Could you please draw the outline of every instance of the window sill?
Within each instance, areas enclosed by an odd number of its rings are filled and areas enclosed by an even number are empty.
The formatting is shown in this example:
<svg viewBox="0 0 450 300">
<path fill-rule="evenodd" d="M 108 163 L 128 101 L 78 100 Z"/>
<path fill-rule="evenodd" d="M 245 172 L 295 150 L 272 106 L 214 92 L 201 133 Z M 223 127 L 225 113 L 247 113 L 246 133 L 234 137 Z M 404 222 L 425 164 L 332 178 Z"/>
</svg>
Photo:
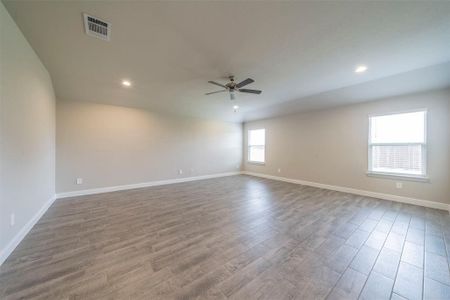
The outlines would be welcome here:
<svg viewBox="0 0 450 300">
<path fill-rule="evenodd" d="M 381 178 L 403 180 L 421 182 L 430 182 L 429 176 L 428 178 L 427 176 L 413 175 L 402 174 L 390 173 L 378 172 L 368 171 L 366 174 L 371 177 L 377 177 Z"/>
<path fill-rule="evenodd" d="M 265 165 L 265 162 L 250 161 L 247 161 L 248 164 L 251 164 L 263 166 Z"/>
</svg>

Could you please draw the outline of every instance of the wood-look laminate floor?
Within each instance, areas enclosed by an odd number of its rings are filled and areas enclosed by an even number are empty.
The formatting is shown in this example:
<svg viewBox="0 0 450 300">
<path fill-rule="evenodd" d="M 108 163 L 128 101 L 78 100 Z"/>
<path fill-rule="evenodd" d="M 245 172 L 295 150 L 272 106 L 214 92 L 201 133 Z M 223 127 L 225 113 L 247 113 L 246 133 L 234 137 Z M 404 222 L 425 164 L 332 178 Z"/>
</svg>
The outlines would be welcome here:
<svg viewBox="0 0 450 300">
<path fill-rule="evenodd" d="M 449 253 L 450 249 L 450 219 L 447 212 L 281 182 L 246 176 L 233 176 L 224 178 L 57 200 L 0 269 L 0 299 L 277 299 L 450 299 Z"/>
</svg>

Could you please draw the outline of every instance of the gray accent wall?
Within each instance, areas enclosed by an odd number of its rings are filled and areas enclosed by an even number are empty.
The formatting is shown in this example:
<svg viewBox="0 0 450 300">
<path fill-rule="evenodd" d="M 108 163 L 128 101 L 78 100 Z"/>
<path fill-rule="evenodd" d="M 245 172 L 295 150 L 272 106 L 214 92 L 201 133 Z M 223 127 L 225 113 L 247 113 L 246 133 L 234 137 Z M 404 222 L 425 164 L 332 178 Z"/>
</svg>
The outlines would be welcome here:
<svg viewBox="0 0 450 300">
<path fill-rule="evenodd" d="M 46 69 L 10 16 L 0 1 L 0 28 L 1 32 L 0 41 L 0 102 L 0 262 L 7 255 L 18 236 L 25 232 L 29 222 L 36 218 L 42 208 L 53 199 L 55 190 L 55 99 L 51 79 Z M 15 214 L 15 225 L 10 225 L 11 214 Z"/>
<path fill-rule="evenodd" d="M 449 115 L 450 89 L 431 92 L 414 94 L 330 109 L 296 114 L 245 123 L 244 129 L 245 145 L 248 129 L 266 128 L 266 165 L 256 165 L 247 162 L 247 147 L 244 147 L 245 171 L 336 186 L 401 196 L 450 204 L 449 155 L 450 133 Z M 394 179 L 370 177 L 366 175 L 368 160 L 368 114 L 378 114 L 427 108 L 428 130 L 428 174 L 431 181 L 426 183 Z M 403 189 L 396 189 L 396 181 L 402 181 Z"/>
<path fill-rule="evenodd" d="M 240 171 L 242 160 L 242 124 L 207 120 L 156 113 L 147 110 L 77 101 L 57 101 L 56 166 L 56 185 L 57 193 L 143 183 L 154 181 L 175 179 Z M 82 178 L 83 184 L 76 184 L 76 178 Z"/>
</svg>

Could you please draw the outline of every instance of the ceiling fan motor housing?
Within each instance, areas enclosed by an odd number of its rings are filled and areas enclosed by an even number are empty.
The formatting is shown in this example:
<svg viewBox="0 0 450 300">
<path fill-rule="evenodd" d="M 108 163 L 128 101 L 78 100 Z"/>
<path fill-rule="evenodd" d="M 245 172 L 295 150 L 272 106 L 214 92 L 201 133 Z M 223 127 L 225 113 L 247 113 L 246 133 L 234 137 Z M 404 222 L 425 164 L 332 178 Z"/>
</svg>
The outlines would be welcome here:
<svg viewBox="0 0 450 300">
<path fill-rule="evenodd" d="M 230 92 L 235 90 L 236 86 L 236 83 L 234 81 L 234 76 L 229 76 L 230 82 L 226 84 L 226 86 L 230 91 Z"/>
</svg>

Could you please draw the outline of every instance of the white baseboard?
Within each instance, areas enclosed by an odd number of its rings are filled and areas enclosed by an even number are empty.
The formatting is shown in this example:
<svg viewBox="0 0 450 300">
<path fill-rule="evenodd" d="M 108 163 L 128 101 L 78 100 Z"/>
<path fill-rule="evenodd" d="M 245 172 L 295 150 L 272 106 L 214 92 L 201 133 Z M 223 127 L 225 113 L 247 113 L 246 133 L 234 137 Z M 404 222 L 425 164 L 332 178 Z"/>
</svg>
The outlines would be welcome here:
<svg viewBox="0 0 450 300">
<path fill-rule="evenodd" d="M 198 176 L 173 179 L 156 181 L 134 184 L 91 189 L 61 193 L 56 195 L 47 201 L 41 208 L 23 227 L 8 244 L 4 249 L 1 249 L 0 256 L 0 267 L 28 233 L 44 214 L 56 199 L 70 197 L 94 194 L 109 192 L 154 186 L 171 184 L 199 180 L 215 178 L 242 174 L 238 172 L 234 172 L 222 173 Z"/>
<path fill-rule="evenodd" d="M 337 186 L 330 185 L 307 181 L 276 176 L 259 173 L 245 171 L 241 173 L 244 174 L 259 177 L 286 182 L 314 187 L 331 190 L 353 194 L 387 200 L 398 202 L 411 204 L 426 207 L 443 210 L 450 211 L 450 205 L 443 203 L 413 198 L 369 191 L 345 187 Z"/>
<path fill-rule="evenodd" d="M 233 172 L 221 173 L 206 175 L 197 176 L 172 179 L 155 181 L 133 184 L 106 187 L 74 191 L 55 194 L 57 199 L 71 197 L 104 193 L 125 190 L 140 188 L 155 186 L 165 185 L 192 181 L 208 179 L 229 176 L 237 175 L 241 174 L 240 170 L 239 172 Z"/>
<path fill-rule="evenodd" d="M 0 256 L 0 267 L 3 263 L 19 244 L 28 233 L 44 214 L 53 203 L 57 197 L 53 197 L 47 201 L 33 217 L 29 220 L 13 238 L 7 245 L 4 249 L 1 249 Z"/>
<path fill-rule="evenodd" d="M 442 203 L 425 200 L 393 195 L 362 190 L 345 187 L 336 186 L 306 181 L 251 172 L 244 171 L 242 172 L 232 172 L 181 178 L 148 182 L 135 184 L 108 187 L 84 190 L 62 193 L 58 194 L 47 201 L 41 208 L 23 227 L 0 253 L 0 266 L 13 251 L 53 203 L 55 199 L 78 196 L 102 193 L 124 190 L 170 184 L 193 181 L 214 178 L 237 175 L 242 174 L 298 184 L 331 190 L 381 199 L 404 203 L 412 204 L 426 207 L 450 211 L 450 205 Z"/>
</svg>

